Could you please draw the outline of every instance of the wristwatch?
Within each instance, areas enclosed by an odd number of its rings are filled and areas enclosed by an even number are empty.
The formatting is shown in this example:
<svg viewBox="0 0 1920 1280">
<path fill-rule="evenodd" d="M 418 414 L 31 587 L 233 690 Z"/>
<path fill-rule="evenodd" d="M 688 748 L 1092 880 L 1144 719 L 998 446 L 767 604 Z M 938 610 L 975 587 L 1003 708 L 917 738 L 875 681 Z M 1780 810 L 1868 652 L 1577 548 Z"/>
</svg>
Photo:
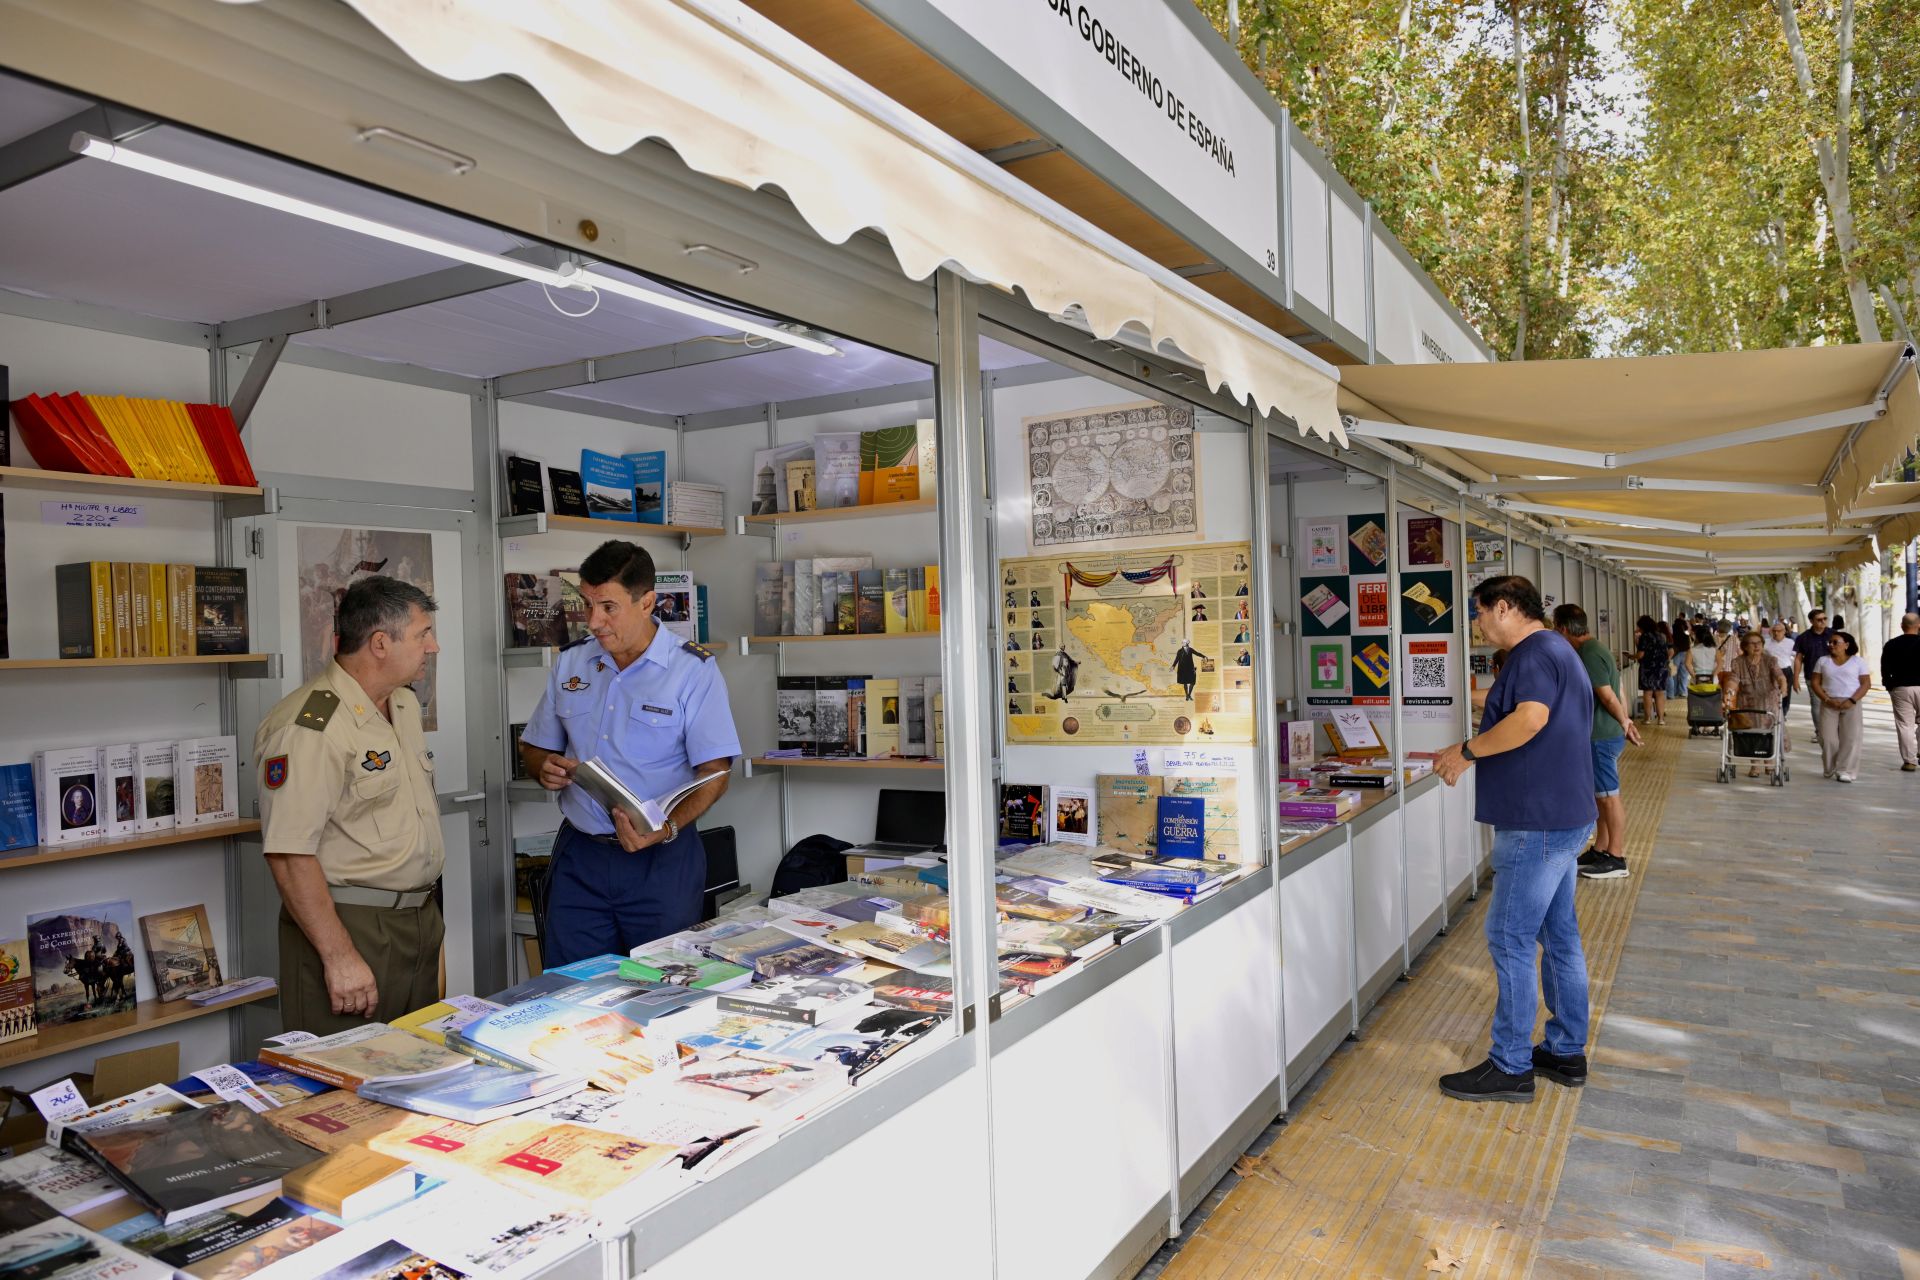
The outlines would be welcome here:
<svg viewBox="0 0 1920 1280">
<path fill-rule="evenodd" d="M 1476 761 L 1477 757 L 1471 749 L 1470 744 L 1463 742 L 1460 748 L 1461 753 L 1464 759 L 1470 762 Z"/>
<path fill-rule="evenodd" d="M 667 827 L 669 834 L 669 841 L 674 840 L 678 837 L 680 830 L 676 821 L 670 817 L 667 820 Z"/>
</svg>

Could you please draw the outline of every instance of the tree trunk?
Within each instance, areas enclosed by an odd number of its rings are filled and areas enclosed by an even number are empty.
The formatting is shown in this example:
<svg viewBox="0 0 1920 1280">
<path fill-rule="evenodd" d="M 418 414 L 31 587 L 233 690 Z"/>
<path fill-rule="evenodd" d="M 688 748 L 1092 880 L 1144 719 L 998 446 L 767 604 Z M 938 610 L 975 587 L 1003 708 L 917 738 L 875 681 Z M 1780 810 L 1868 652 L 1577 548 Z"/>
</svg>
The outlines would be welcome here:
<svg viewBox="0 0 1920 1280">
<path fill-rule="evenodd" d="M 1835 128 L 1831 139 L 1814 130 L 1812 120 L 1818 97 L 1794 6 L 1796 0 L 1775 0 L 1799 87 L 1809 109 L 1807 132 L 1826 199 L 1844 278 L 1861 343 L 1881 341 L 1872 289 L 1859 268 L 1860 246 L 1852 213 L 1849 167 L 1854 68 L 1853 51 L 1855 0 L 1841 0 L 1836 28 L 1837 77 L 1833 117 Z"/>
<path fill-rule="evenodd" d="M 1533 208 L 1533 168 L 1530 145 L 1529 107 L 1525 68 L 1526 48 L 1522 16 L 1522 0 L 1512 0 L 1512 34 L 1520 149 L 1519 164 L 1522 177 L 1517 300 L 1513 360 L 1526 360 L 1526 349 L 1530 285 Z"/>
</svg>

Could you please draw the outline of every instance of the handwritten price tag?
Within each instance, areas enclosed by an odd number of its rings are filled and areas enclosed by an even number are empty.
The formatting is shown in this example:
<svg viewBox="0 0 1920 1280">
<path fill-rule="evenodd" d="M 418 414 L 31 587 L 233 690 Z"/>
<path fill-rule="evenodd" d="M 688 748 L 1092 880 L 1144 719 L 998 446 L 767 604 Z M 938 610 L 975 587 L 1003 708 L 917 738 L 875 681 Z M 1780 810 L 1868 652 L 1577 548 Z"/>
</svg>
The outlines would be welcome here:
<svg viewBox="0 0 1920 1280">
<path fill-rule="evenodd" d="M 71 1077 L 30 1094 L 33 1105 L 48 1122 L 62 1121 L 87 1109 L 88 1106 Z"/>
<path fill-rule="evenodd" d="M 1136 748 L 1133 753 L 1134 773 L 1139 776 L 1149 776 L 1151 772 L 1148 751 L 1144 748 Z"/>
<path fill-rule="evenodd" d="M 144 507 L 138 504 L 50 501 L 41 502 L 42 524 L 75 527 L 144 527 L 147 522 Z"/>
</svg>

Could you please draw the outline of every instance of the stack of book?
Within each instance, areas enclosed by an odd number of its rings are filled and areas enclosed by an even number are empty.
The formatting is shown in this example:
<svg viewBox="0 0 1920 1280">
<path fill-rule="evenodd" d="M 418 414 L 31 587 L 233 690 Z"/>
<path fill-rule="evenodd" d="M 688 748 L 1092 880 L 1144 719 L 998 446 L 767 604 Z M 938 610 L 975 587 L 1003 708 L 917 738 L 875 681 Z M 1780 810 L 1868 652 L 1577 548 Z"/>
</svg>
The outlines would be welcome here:
<svg viewBox="0 0 1920 1280">
<path fill-rule="evenodd" d="M 721 486 L 678 480 L 669 482 L 667 488 L 665 523 L 684 527 L 699 528 L 718 528 L 724 525 L 725 491 Z"/>
<path fill-rule="evenodd" d="M 944 757 L 943 722 L 932 710 L 941 693 L 941 678 L 934 676 L 867 677 L 861 675 L 777 676 L 778 747 L 769 756 L 808 758 Z"/>
<path fill-rule="evenodd" d="M 230 410 L 226 406 L 115 396 L 69 394 L 25 397 L 10 404 L 24 444 L 37 463 L 49 470 L 109 476 L 252 487 L 258 484 Z"/>
<path fill-rule="evenodd" d="M 61 658 L 89 659 L 243 654 L 249 652 L 248 586 L 245 568 L 95 561 L 57 565 L 54 572 L 58 653 Z"/>
<path fill-rule="evenodd" d="M 871 555 L 855 555 L 767 562 L 756 565 L 754 618 L 755 634 L 765 636 L 804 635 L 914 634 L 939 631 L 941 613 L 938 565 L 875 569 Z"/>
</svg>

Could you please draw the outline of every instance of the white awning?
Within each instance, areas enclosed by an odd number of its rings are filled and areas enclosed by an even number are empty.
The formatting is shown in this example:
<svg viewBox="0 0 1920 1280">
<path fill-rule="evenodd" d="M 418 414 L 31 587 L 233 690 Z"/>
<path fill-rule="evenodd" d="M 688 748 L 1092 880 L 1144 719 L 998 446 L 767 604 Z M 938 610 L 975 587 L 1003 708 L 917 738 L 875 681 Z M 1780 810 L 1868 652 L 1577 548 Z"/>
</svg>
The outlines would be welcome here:
<svg viewBox="0 0 1920 1280">
<path fill-rule="evenodd" d="M 615 155 L 651 138 L 667 143 L 693 170 L 751 189 L 778 187 L 817 234 L 836 245 L 870 227 L 884 233 L 905 275 L 918 281 L 946 266 L 978 282 L 1017 292 L 1049 315 L 1075 314 L 1101 339 L 1129 330 L 1202 368 L 1209 384 L 1256 408 L 1293 417 L 1303 432 L 1345 442 L 1336 407 L 1336 369 L 1191 285 L 1015 179 L 864 84 L 790 35 L 732 0 L 347 0 L 350 5 L 424 68 L 459 82 L 511 75 L 534 87 L 583 143 Z"/>
</svg>

